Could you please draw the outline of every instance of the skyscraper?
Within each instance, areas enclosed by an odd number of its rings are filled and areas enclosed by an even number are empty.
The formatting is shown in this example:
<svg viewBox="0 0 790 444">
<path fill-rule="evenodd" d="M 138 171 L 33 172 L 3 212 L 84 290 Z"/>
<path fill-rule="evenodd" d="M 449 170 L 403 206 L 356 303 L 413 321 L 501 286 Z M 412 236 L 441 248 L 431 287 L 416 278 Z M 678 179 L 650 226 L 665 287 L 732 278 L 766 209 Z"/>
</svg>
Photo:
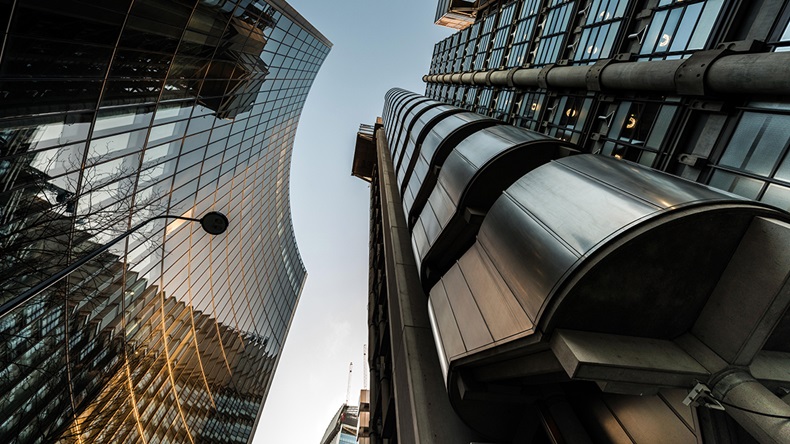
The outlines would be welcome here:
<svg viewBox="0 0 790 444">
<path fill-rule="evenodd" d="M 526 1 L 439 2 L 436 21 L 455 8 L 474 19 L 473 24 L 449 23 L 463 30 L 436 44 L 424 96 L 395 88 L 386 93 L 383 115 L 373 129 L 358 132 L 352 174 L 371 183 L 371 228 L 369 314 L 371 382 L 370 405 L 371 442 L 648 442 L 700 443 L 783 442 L 790 440 L 787 372 L 790 367 L 788 277 L 790 273 L 790 182 L 783 172 L 790 163 L 789 77 L 780 73 L 789 66 L 790 4 L 780 1 Z"/>
<path fill-rule="evenodd" d="M 5 0 L 0 1 L 0 23 L 4 30 L 0 64 L 0 303 L 5 303 L 125 230 L 151 217 L 166 214 L 198 218 L 210 210 L 224 212 L 232 222 L 226 234 L 212 238 L 195 225 L 181 220 L 152 223 L 32 300 L 0 313 L 0 442 L 249 442 L 259 416 L 306 276 L 293 235 L 288 197 L 288 179 L 293 138 L 306 95 L 332 44 L 284 1 L 126 0 L 96 3 Z"/>
<path fill-rule="evenodd" d="M 328 426 L 319 444 L 355 444 L 357 441 L 357 434 L 359 418 L 359 407 L 343 404 L 333 417 Z"/>
</svg>

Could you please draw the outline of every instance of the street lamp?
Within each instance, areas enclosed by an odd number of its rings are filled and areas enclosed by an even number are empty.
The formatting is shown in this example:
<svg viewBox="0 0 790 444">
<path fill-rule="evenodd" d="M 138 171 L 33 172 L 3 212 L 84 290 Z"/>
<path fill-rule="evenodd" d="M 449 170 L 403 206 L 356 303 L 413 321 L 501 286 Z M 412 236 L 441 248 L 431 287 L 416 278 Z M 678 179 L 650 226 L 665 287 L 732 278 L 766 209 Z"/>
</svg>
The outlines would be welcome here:
<svg viewBox="0 0 790 444">
<path fill-rule="evenodd" d="M 218 235 L 223 233 L 227 230 L 229 223 L 228 219 L 224 214 L 214 211 L 205 214 L 202 218 L 198 219 L 181 216 L 165 215 L 153 217 L 142 222 L 118 236 L 104 245 L 81 258 L 44 281 L 6 302 L 0 306 L 0 320 L 13 310 L 24 304 L 62 279 L 74 271 L 78 268 L 107 250 L 113 245 L 135 232 L 147 224 L 155 220 L 162 219 L 177 219 L 191 221 L 200 223 L 203 230 L 212 235 Z"/>
</svg>

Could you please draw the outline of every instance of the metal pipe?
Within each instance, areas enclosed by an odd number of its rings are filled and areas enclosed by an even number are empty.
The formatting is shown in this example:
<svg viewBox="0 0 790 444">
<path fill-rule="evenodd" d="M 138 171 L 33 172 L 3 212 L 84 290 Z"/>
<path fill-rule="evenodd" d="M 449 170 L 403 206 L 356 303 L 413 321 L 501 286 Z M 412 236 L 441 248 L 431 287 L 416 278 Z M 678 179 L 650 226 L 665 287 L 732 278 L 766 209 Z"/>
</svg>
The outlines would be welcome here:
<svg viewBox="0 0 790 444">
<path fill-rule="evenodd" d="M 76 269 L 105 252 L 113 245 L 132 234 L 147 224 L 155 220 L 168 218 L 200 222 L 204 229 L 211 234 L 220 234 L 212 232 L 212 227 L 206 225 L 209 223 L 216 223 L 213 219 L 209 221 L 208 217 L 221 217 L 225 224 L 224 228 L 227 228 L 227 218 L 219 212 L 210 212 L 200 219 L 191 218 L 182 216 L 164 215 L 153 217 L 142 222 L 116 237 L 101 247 L 85 255 L 70 265 L 19 295 L 0 305 L 0 320 L 9 313 L 38 295 L 76 270 Z"/>
<path fill-rule="evenodd" d="M 735 54 L 725 55 L 711 63 L 704 78 L 706 88 L 713 92 L 724 94 L 790 95 L 790 76 L 785 68 L 790 66 L 790 52 L 769 52 L 765 53 Z M 676 83 L 676 75 L 687 59 L 612 63 L 604 67 L 600 73 L 600 85 L 606 90 L 651 91 L 672 94 L 681 94 Z M 550 88 L 587 89 L 594 65 L 582 66 L 555 66 L 546 72 L 546 82 Z M 504 70 L 471 72 L 450 76 L 440 74 L 423 76 L 423 80 L 429 83 L 445 83 L 475 85 L 486 85 L 486 77 L 493 86 L 508 86 L 507 78 L 509 71 Z M 532 88 L 539 87 L 538 77 L 542 69 L 528 68 L 515 69 L 512 75 L 512 82 L 514 86 L 522 88 Z"/>
<path fill-rule="evenodd" d="M 722 377 L 713 387 L 712 392 L 714 396 L 724 404 L 725 411 L 762 444 L 771 443 L 790 443 L 790 406 L 757 381 L 748 373 L 742 370 L 737 370 Z"/>
<path fill-rule="evenodd" d="M 541 70 L 539 69 L 519 69 L 514 73 L 513 77 L 513 81 L 514 85 L 521 87 L 537 87 L 539 74 Z"/>
<path fill-rule="evenodd" d="M 747 54 L 736 54 L 723 57 L 712 63 L 707 74 L 706 81 L 713 91 L 724 93 L 776 95 L 790 95 L 790 52 L 771 52 L 769 53 Z"/>
<path fill-rule="evenodd" d="M 601 73 L 601 85 L 606 89 L 629 90 L 640 90 L 660 92 L 675 92 L 675 73 L 685 60 L 658 61 L 623 63 L 616 63 L 608 65 Z"/>
<path fill-rule="evenodd" d="M 507 81 L 509 71 L 494 71 L 491 75 L 489 79 L 490 83 L 494 86 L 508 86 L 508 79 Z"/>
<path fill-rule="evenodd" d="M 552 87 L 561 88 L 587 88 L 587 83 L 586 81 L 588 73 L 592 67 L 592 65 L 587 65 L 583 66 L 570 66 L 554 67 L 547 72 L 546 79 L 547 83 Z"/>
</svg>

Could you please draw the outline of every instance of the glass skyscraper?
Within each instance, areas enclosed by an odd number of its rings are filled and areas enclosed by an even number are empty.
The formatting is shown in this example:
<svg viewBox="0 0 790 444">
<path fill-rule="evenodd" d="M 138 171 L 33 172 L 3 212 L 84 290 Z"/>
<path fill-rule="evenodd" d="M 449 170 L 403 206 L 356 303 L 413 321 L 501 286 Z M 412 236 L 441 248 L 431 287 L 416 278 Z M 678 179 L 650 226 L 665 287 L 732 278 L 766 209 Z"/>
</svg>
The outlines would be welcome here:
<svg viewBox="0 0 790 444">
<path fill-rule="evenodd" d="M 0 25 L 5 32 L 0 49 L 0 305 L 7 302 L 129 228 L 149 218 L 165 214 L 198 218 L 209 211 L 221 211 L 231 220 L 228 232 L 213 238 L 196 224 L 177 220 L 153 222 L 30 301 L 0 313 L 0 442 L 26 443 L 49 442 L 249 442 L 257 422 L 306 276 L 292 231 L 288 191 L 291 150 L 299 116 L 312 83 L 332 44 L 283 0 L 110 0 L 101 2 L 30 0 L 0 0 Z"/>
</svg>

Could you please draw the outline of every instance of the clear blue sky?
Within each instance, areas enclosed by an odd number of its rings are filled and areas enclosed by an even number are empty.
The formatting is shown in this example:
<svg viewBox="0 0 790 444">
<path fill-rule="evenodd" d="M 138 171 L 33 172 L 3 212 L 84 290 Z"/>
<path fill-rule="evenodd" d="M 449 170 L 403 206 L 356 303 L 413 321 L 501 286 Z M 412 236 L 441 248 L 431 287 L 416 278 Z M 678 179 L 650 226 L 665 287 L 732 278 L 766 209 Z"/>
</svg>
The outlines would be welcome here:
<svg viewBox="0 0 790 444">
<path fill-rule="evenodd" d="M 334 46 L 312 86 L 297 131 L 291 173 L 291 205 L 297 240 L 308 276 L 254 440 L 255 444 L 314 444 L 319 441 L 332 416 L 345 400 L 349 361 L 354 365 L 350 404 L 356 404 L 363 374 L 363 346 L 367 341 L 367 300 L 369 188 L 365 182 L 350 176 L 355 137 L 360 123 L 372 124 L 382 112 L 385 92 L 396 85 L 423 94 L 425 86 L 421 78 L 428 70 L 434 43 L 451 34 L 453 30 L 433 25 L 437 0 L 402 0 L 397 2 L 380 0 L 289 0 L 290 4 L 332 41 Z"/>
</svg>

